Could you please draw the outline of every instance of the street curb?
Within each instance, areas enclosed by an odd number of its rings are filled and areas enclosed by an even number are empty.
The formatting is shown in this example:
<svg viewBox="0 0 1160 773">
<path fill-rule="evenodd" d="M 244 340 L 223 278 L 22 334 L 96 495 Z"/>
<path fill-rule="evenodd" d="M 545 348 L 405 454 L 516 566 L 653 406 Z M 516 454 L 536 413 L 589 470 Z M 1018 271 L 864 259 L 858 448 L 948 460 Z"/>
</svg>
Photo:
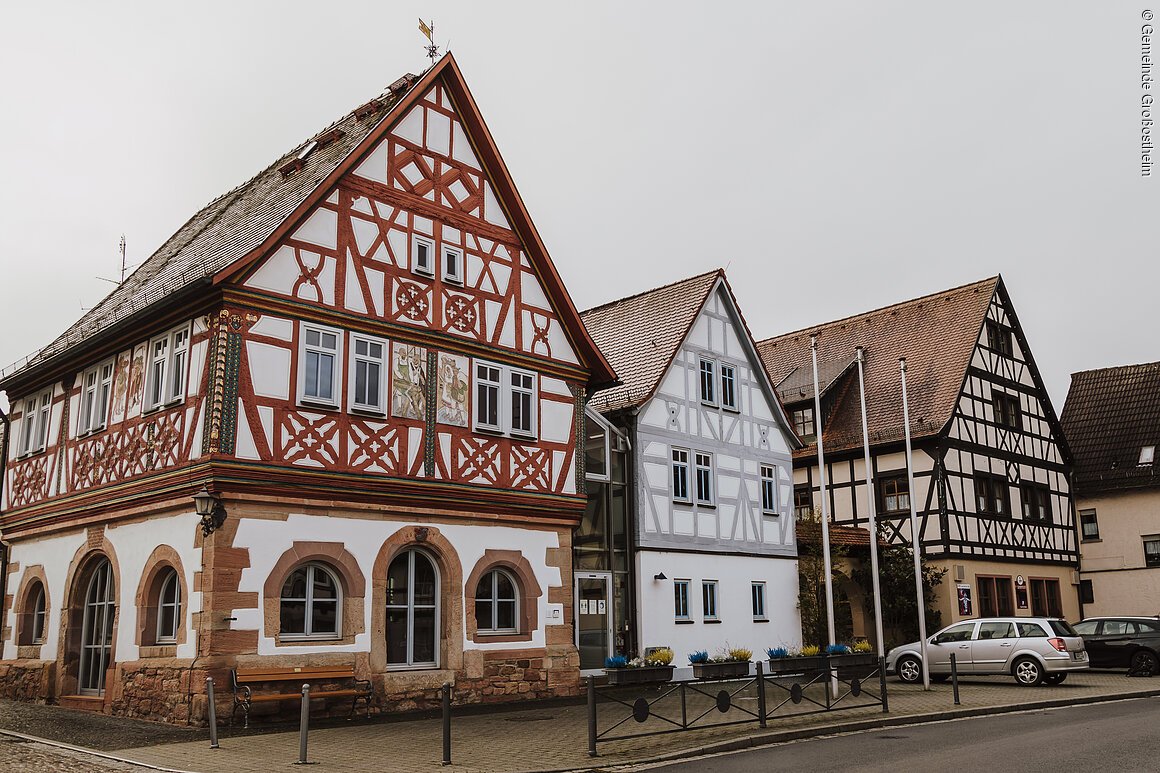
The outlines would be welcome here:
<svg viewBox="0 0 1160 773">
<path fill-rule="evenodd" d="M 0 735 L 12 737 L 70 751 L 77 753 L 100 758 L 124 764 L 129 764 L 166 773 L 193 773 L 195 772 L 163 767 L 118 756 L 114 754 L 99 751 L 27 734 L 5 729 L 0 729 Z"/>
<path fill-rule="evenodd" d="M 1160 688 L 1123 695 L 1099 695 L 1074 698 L 1045 700 L 1026 703 L 950 710 L 923 714 L 910 714 L 814 726 L 792 730 L 755 733 L 742 738 L 713 743 L 643 759 L 617 761 L 601 766 L 595 759 L 593 765 L 561 769 L 528 771 L 524 773 L 590 773 L 677 761 L 701 756 L 740 751 L 822 736 L 917 724 L 924 724 L 956 719 L 1014 713 L 1037 709 L 1058 708 L 1089 704 L 1121 701 L 1160 696 Z"/>
</svg>

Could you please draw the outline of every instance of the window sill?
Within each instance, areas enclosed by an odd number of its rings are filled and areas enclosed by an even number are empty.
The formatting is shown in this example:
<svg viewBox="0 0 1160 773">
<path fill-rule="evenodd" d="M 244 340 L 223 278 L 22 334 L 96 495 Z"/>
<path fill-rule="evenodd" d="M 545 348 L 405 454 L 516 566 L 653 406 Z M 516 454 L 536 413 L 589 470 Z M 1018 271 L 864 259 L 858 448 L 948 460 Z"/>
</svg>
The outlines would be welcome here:
<svg viewBox="0 0 1160 773">
<path fill-rule="evenodd" d="M 739 407 L 726 406 L 722 405 L 722 410 L 732 413 L 740 415 L 741 411 Z"/>
<path fill-rule="evenodd" d="M 695 623 L 696 621 L 692 619 L 675 619 L 674 623 L 678 625 L 690 625 Z"/>
<path fill-rule="evenodd" d="M 412 274 L 423 277 L 429 279 L 435 279 L 435 274 L 434 270 L 425 270 L 417 268 L 412 268 L 411 271 Z"/>
<path fill-rule="evenodd" d="M 718 624 L 722 623 L 722 620 L 718 618 L 714 618 L 710 619 L 704 619 L 702 622 L 705 624 Z"/>
<path fill-rule="evenodd" d="M 150 645 L 142 645 L 139 649 L 139 657 L 143 659 L 154 658 L 175 658 L 176 654 L 177 646 L 176 642 L 163 642 Z"/>
<path fill-rule="evenodd" d="M 339 404 L 327 402 L 310 400 L 310 398 L 300 397 L 297 401 L 298 407 L 322 410 L 337 411 L 341 410 Z"/>
<path fill-rule="evenodd" d="M 449 276 L 445 276 L 441 278 L 444 282 L 457 285 L 463 285 L 463 279 Z"/>
<path fill-rule="evenodd" d="M 312 636 L 279 634 L 276 639 L 278 645 L 322 644 L 331 643 L 344 643 L 343 637 L 339 635 Z"/>
<path fill-rule="evenodd" d="M 769 623 L 771 619 L 764 617 L 758 618 L 753 618 L 752 623 Z"/>
<path fill-rule="evenodd" d="M 368 406 L 352 405 L 350 408 L 350 412 L 355 415 L 360 415 L 371 416 L 381 418 L 386 416 L 386 410 L 381 408 Z"/>
<path fill-rule="evenodd" d="M 525 443 L 536 443 L 538 440 L 538 436 L 534 434 L 527 434 L 520 432 L 513 432 L 508 433 L 513 441 Z"/>
<path fill-rule="evenodd" d="M 1097 543 L 1102 542 L 1102 538 L 1096 537 L 1090 538 L 1081 538 L 1081 543 Z"/>
<path fill-rule="evenodd" d="M 702 399 L 700 403 L 701 407 L 716 408 L 721 407 L 715 402 L 709 402 Z"/>
<path fill-rule="evenodd" d="M 701 508 L 712 509 L 716 509 L 716 503 L 699 501 L 695 503 L 697 507 Z"/>
</svg>

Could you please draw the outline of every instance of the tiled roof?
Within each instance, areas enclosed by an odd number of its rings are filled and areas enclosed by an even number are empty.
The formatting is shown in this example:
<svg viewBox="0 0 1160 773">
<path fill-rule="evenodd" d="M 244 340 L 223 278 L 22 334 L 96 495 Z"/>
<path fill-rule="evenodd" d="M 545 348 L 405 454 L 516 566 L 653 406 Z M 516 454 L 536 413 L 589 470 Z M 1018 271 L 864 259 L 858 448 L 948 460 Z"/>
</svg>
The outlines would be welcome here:
<svg viewBox="0 0 1160 773">
<path fill-rule="evenodd" d="M 599 411 L 606 411 L 640 405 L 649 399 L 718 279 L 724 275 L 719 269 L 605 304 L 580 313 L 583 323 L 619 377 L 621 384 L 595 392 L 590 404 Z"/>
<path fill-rule="evenodd" d="M 859 527 L 843 526 L 830 523 L 829 528 L 829 535 L 831 546 L 870 548 L 870 533 L 867 529 Z M 797 542 L 821 545 L 822 539 L 821 524 L 812 522 L 798 522 L 795 527 Z M 879 544 L 885 546 L 890 543 L 880 538 Z"/>
<path fill-rule="evenodd" d="M 991 300 L 1001 280 L 995 276 L 981 281 L 758 342 L 758 350 L 782 400 L 789 405 L 813 398 L 810 334 L 818 335 L 819 378 L 825 390 L 833 389 L 834 406 L 823 437 L 827 452 L 862 447 L 861 412 L 855 367 L 849 368 L 857 346 L 864 346 L 868 428 L 872 444 L 900 441 L 904 435 L 898 358 L 907 357 L 907 380 L 912 438 L 937 435 L 950 419 Z M 816 454 L 814 443 L 798 454 Z"/>
<path fill-rule="evenodd" d="M 248 181 L 214 200 L 191 218 L 121 284 L 54 341 L 3 375 L 4 379 L 46 361 L 195 282 L 214 275 L 262 244 L 346 157 L 373 131 L 396 103 L 418 79 L 410 73 L 392 84 L 381 96 L 336 121 L 321 132 L 292 149 Z M 321 141 L 303 160 L 301 166 L 291 174 L 284 174 L 282 169 L 319 138 L 337 137 L 324 145 Z"/>
<path fill-rule="evenodd" d="M 1142 446 L 1160 446 L 1160 362 L 1085 371 L 1074 373 L 1060 420 L 1074 459 L 1073 484 L 1077 493 L 1083 495 L 1098 492 L 1160 485 L 1157 468 L 1160 458 L 1150 465 L 1139 465 Z"/>
</svg>

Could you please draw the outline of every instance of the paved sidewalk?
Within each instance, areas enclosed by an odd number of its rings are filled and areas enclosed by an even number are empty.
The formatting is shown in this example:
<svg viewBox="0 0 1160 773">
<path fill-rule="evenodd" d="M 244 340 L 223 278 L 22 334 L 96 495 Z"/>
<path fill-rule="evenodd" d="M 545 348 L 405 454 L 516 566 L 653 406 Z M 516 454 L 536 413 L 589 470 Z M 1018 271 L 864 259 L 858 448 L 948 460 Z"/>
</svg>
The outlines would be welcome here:
<svg viewBox="0 0 1160 773">
<path fill-rule="evenodd" d="M 770 718 L 768 729 L 761 730 L 756 722 L 601 743 L 597 760 L 587 756 L 586 706 L 560 705 L 519 710 L 496 710 L 453 718 L 453 769 L 466 772 L 521 773 L 528 771 L 591 770 L 686 756 L 867 727 L 1062 704 L 1160 695 L 1160 679 L 1127 678 L 1123 673 L 1092 672 L 1074 675 L 1057 687 L 1022 688 L 1005 677 L 977 677 L 960 682 L 961 706 L 953 706 L 951 685 L 934 685 L 930 692 L 892 680 L 888 681 L 889 714 L 883 714 L 879 705 L 801 716 L 801 707 L 787 702 L 782 710 L 800 713 Z M 316 771 L 441 771 L 441 725 L 439 719 L 389 720 L 360 720 L 311 730 L 308 755 Z M 222 731 L 219 750 L 209 750 L 207 740 L 182 741 L 171 732 L 158 732 L 164 739 L 156 745 L 134 747 L 142 735 L 134 724 L 127 747 L 111 753 L 141 764 L 199 773 L 217 771 L 264 773 L 298 759 L 297 731 L 268 728 L 263 732 Z M 710 697 L 690 701 L 690 719 L 706 709 L 705 721 L 722 722 L 746 717 L 738 707 L 721 714 L 712 706 Z M 601 703 L 599 727 L 603 731 L 632 712 L 613 703 Z M 615 731 L 629 733 L 666 726 L 652 717 L 643 726 L 629 719 Z M 733 705 L 756 710 L 756 695 L 741 693 L 734 698 Z M 768 694 L 770 708 L 782 699 L 771 689 Z M 115 733 L 101 747 L 114 748 Z M 673 707 L 656 704 L 655 710 L 672 712 Z M 0 704 L 0 730 L 4 727 L 4 706 Z M 28 721 L 22 731 L 37 735 Z"/>
</svg>

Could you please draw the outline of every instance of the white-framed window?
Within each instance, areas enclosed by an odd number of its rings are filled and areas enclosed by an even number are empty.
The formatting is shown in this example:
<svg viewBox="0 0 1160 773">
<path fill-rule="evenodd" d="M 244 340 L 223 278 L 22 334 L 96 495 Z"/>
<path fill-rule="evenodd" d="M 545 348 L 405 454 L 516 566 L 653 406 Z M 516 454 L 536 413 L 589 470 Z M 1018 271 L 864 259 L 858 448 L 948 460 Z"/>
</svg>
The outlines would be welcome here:
<svg viewBox="0 0 1160 773">
<path fill-rule="evenodd" d="M 464 257 L 462 248 L 447 245 L 443 245 L 442 252 L 442 278 L 447 281 L 458 283 L 463 283 L 463 267 Z"/>
<path fill-rule="evenodd" d="M 538 395 L 537 378 L 535 373 L 509 366 L 483 361 L 475 361 L 473 371 L 475 380 L 474 429 L 526 438 L 536 438 Z"/>
<path fill-rule="evenodd" d="M 51 411 L 52 390 L 49 389 L 25 400 L 19 442 L 18 455 L 22 456 L 42 451 L 46 448 Z"/>
<path fill-rule="evenodd" d="M 329 639 L 340 638 L 340 586 L 332 571 L 319 563 L 309 563 L 300 566 L 290 573 L 282 588 L 280 603 L 280 634 L 282 639 Z"/>
<path fill-rule="evenodd" d="M 695 452 L 694 456 L 695 476 L 695 495 L 697 503 L 703 505 L 711 505 L 715 504 L 714 493 L 714 479 L 713 458 L 711 454 L 703 452 Z"/>
<path fill-rule="evenodd" d="M 699 390 L 701 402 L 708 405 L 717 405 L 716 384 L 716 363 L 712 360 L 704 358 L 699 358 Z"/>
<path fill-rule="evenodd" d="M 1155 457 L 1155 445 L 1151 445 L 1147 446 L 1142 446 L 1138 463 L 1138 466 L 1150 466 L 1154 463 Z"/>
<path fill-rule="evenodd" d="M 434 276 L 435 270 L 434 266 L 435 260 L 435 244 L 432 239 L 415 233 L 412 237 L 412 252 L 411 267 L 414 272 L 428 276 Z"/>
<path fill-rule="evenodd" d="M 339 374 L 342 350 L 342 333 L 338 330 L 303 322 L 300 331 L 299 356 L 299 401 L 332 406 L 338 406 L 338 392 Z"/>
<path fill-rule="evenodd" d="M 107 424 L 114 364 L 111 360 L 85 372 L 82 377 L 82 388 L 77 430 L 78 435 L 88 434 L 105 428 Z"/>
<path fill-rule="evenodd" d="M 756 581 L 751 583 L 751 592 L 752 614 L 754 620 L 766 620 L 765 597 L 766 583 Z"/>
<path fill-rule="evenodd" d="M 33 592 L 32 603 L 30 640 L 32 644 L 43 644 L 45 639 L 46 617 L 46 595 L 44 585 L 38 581 Z"/>
<path fill-rule="evenodd" d="M 671 448 L 671 488 L 674 501 L 681 502 L 691 502 L 689 479 L 689 451 L 684 449 Z"/>
<path fill-rule="evenodd" d="M 778 511 L 776 497 L 776 467 L 772 465 L 762 464 L 760 468 L 761 503 L 762 512 L 765 514 L 777 515 Z"/>
<path fill-rule="evenodd" d="M 515 581 L 509 573 L 500 569 L 494 569 L 487 572 L 481 579 L 476 589 L 475 604 L 477 631 L 483 633 L 517 633 L 518 598 Z"/>
<path fill-rule="evenodd" d="M 166 569 L 166 575 L 161 585 L 157 603 L 157 617 L 156 642 L 160 644 L 176 642 L 181 618 L 181 586 L 176 569 Z"/>
<path fill-rule="evenodd" d="M 676 579 L 674 582 L 674 617 L 678 620 L 690 620 L 689 600 L 690 580 L 684 579 Z"/>
<path fill-rule="evenodd" d="M 720 403 L 722 408 L 735 411 L 739 409 L 737 390 L 736 368 L 734 365 L 726 363 L 719 363 L 720 381 Z"/>
<path fill-rule="evenodd" d="M 149 345 L 145 409 L 153 410 L 185 398 L 185 390 L 190 340 L 190 329 L 188 325 L 184 325 L 151 340 Z"/>
<path fill-rule="evenodd" d="M 718 582 L 715 580 L 702 580 L 702 604 L 703 618 L 706 620 L 716 620 L 720 619 L 718 615 Z"/>
<path fill-rule="evenodd" d="M 438 570 L 426 553 L 416 549 L 408 549 L 396 556 L 388 567 L 387 580 L 387 661 L 389 666 L 427 668 L 438 667 L 440 590 Z"/>
<path fill-rule="evenodd" d="M 381 413 L 386 411 L 385 405 L 388 343 L 384 340 L 359 334 L 351 334 L 351 359 L 349 379 L 350 405 L 352 409 Z"/>
</svg>

